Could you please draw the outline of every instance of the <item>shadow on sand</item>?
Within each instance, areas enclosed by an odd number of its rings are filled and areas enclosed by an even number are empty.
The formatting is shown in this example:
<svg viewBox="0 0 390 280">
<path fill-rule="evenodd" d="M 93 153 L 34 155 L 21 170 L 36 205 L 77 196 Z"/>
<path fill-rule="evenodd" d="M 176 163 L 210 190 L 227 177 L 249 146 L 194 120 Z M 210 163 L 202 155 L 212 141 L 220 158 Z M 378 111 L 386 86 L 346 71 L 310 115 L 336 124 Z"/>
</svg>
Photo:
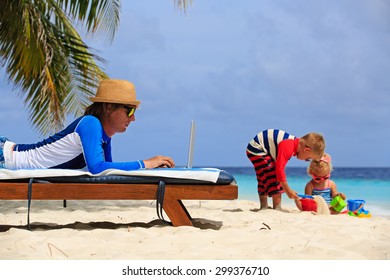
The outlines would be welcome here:
<svg viewBox="0 0 390 280">
<path fill-rule="evenodd" d="M 114 223 L 105 221 L 103 222 L 88 222 L 90 223 L 76 222 L 72 223 L 63 225 L 54 223 L 41 223 L 35 222 L 30 224 L 30 231 L 40 231 L 66 229 L 83 230 L 87 230 L 104 229 L 111 230 L 133 228 L 142 227 L 140 228 L 163 227 L 167 227 L 172 226 L 172 223 L 157 219 L 147 223 L 140 222 L 126 223 Z M 219 230 L 222 226 L 222 222 L 196 218 L 192 220 L 192 222 L 195 228 L 203 229 L 208 229 Z M 0 232 L 5 232 L 13 228 L 19 229 L 23 229 L 28 230 L 27 225 L 0 225 Z"/>
</svg>

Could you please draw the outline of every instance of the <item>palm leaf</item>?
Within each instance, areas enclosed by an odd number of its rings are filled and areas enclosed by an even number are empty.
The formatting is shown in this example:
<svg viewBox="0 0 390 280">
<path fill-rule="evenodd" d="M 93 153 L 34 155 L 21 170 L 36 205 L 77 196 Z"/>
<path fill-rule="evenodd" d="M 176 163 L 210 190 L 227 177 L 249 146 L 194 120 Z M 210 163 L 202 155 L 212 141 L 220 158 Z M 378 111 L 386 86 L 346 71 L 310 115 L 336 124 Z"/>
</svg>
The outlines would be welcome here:
<svg viewBox="0 0 390 280">
<path fill-rule="evenodd" d="M 88 97 L 93 95 L 99 81 L 107 76 L 98 64 L 105 61 L 97 55 L 83 41 L 73 26 L 74 22 L 83 25 L 89 33 L 99 32 L 106 33 L 109 40 L 113 39 L 119 23 L 120 0 L 2 0 L 2 6 L 0 10 L 0 62 L 6 69 L 9 81 L 14 84 L 17 91 L 24 101 L 29 111 L 29 119 L 33 126 L 42 134 L 47 134 L 57 131 L 63 127 L 67 115 L 79 115 L 88 102 Z M 185 11 L 192 0 L 174 0 L 175 5 Z"/>
<path fill-rule="evenodd" d="M 76 15 L 64 8 L 65 2 L 79 2 L 83 5 L 91 8 L 87 15 L 86 23 L 89 30 L 95 31 L 102 27 L 104 22 L 110 22 L 106 17 L 112 14 L 118 14 L 119 1 L 104 1 L 104 6 L 98 6 L 96 1 L 19 1 L 6 1 L 0 12 L 0 59 L 11 81 L 24 99 L 29 111 L 30 120 L 40 133 L 45 134 L 51 133 L 63 127 L 66 116 L 70 114 L 75 115 L 80 114 L 88 101 L 88 97 L 93 94 L 100 79 L 108 77 L 97 64 L 104 60 L 96 55 L 83 41 L 70 20 Z M 118 22 L 118 17 L 115 17 L 105 31 L 110 31 L 112 37 Z M 107 12 L 108 7 L 112 7 L 111 12 Z"/>
<path fill-rule="evenodd" d="M 174 0 L 175 6 L 176 4 L 179 8 L 180 9 L 185 12 L 187 11 L 189 5 L 192 5 L 192 0 Z"/>
<path fill-rule="evenodd" d="M 118 27 L 119 20 L 120 2 L 122 1 L 116 0 L 92 0 L 88 1 L 84 0 L 58 0 L 58 5 L 63 8 L 66 12 L 72 19 L 85 24 L 86 27 L 89 32 L 106 32 L 110 40 L 112 40 Z"/>
</svg>

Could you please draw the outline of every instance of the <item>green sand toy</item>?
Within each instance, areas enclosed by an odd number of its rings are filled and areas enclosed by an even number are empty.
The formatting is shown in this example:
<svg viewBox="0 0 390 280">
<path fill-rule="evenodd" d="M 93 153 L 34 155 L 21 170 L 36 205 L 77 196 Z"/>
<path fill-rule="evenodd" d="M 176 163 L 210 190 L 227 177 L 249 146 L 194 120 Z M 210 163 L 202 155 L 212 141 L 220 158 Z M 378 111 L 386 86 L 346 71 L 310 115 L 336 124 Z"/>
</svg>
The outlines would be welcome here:
<svg viewBox="0 0 390 280">
<path fill-rule="evenodd" d="M 345 208 L 347 204 L 340 196 L 335 196 L 337 197 L 334 197 L 330 203 L 330 204 L 335 211 L 340 212 Z"/>
</svg>

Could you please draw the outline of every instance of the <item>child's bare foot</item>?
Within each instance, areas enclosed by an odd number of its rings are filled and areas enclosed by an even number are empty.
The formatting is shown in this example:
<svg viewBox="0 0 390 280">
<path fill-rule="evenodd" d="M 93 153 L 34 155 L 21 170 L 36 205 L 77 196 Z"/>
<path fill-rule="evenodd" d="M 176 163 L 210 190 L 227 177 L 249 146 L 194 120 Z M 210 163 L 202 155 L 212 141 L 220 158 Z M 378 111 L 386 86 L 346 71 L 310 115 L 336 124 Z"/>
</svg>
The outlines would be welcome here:
<svg viewBox="0 0 390 280">
<path fill-rule="evenodd" d="M 273 204 L 273 209 L 278 210 L 282 210 L 281 204 L 279 203 L 277 204 Z"/>
<path fill-rule="evenodd" d="M 250 211 L 254 212 L 258 212 L 262 210 L 273 209 L 269 206 L 266 206 L 258 208 L 250 209 Z"/>
<path fill-rule="evenodd" d="M 274 205 L 273 209 L 279 211 L 288 213 L 292 212 L 290 210 L 282 208 L 281 204 L 276 204 L 278 205 Z"/>
<path fill-rule="evenodd" d="M 279 206 L 272 208 L 275 210 L 287 213 L 291 213 L 291 211 L 287 209 L 282 208 L 280 205 Z"/>
</svg>

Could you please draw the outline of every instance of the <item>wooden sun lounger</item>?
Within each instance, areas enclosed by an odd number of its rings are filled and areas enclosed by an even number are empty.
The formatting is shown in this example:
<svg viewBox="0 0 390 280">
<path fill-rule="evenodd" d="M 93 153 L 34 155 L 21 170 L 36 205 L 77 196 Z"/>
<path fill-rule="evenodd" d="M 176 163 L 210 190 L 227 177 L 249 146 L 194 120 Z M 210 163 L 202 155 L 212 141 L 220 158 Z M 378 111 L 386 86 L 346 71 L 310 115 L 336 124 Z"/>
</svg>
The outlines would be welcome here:
<svg viewBox="0 0 390 280">
<path fill-rule="evenodd" d="M 238 187 L 234 179 L 230 183 L 226 182 L 217 183 L 199 182 L 180 180 L 165 180 L 163 194 L 160 189 L 162 180 L 154 178 L 148 183 L 140 183 L 138 179 L 130 182 L 122 183 L 120 179 L 117 183 L 107 182 L 71 182 L 48 182 L 39 178 L 31 184 L 27 181 L 0 181 L 0 200 L 28 200 L 30 205 L 30 200 L 134 200 L 156 200 L 159 196 L 163 195 L 162 207 L 171 222 L 173 226 L 193 226 L 190 215 L 183 203 L 182 200 L 232 200 L 238 198 Z M 57 181 L 61 181 L 62 179 L 55 178 Z"/>
</svg>

